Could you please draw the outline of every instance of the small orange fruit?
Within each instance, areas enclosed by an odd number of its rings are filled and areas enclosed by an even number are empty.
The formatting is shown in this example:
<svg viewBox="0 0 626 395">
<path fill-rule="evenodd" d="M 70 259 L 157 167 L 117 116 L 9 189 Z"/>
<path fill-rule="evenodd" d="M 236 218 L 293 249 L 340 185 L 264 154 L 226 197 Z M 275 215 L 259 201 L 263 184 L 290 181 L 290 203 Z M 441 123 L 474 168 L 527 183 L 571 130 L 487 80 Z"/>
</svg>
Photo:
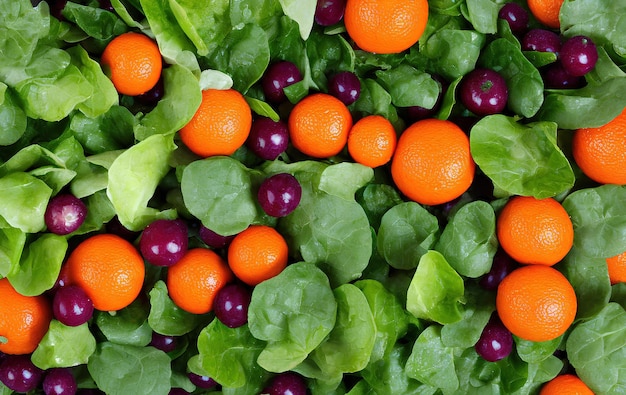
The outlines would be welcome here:
<svg viewBox="0 0 626 395">
<path fill-rule="evenodd" d="M 105 48 L 101 56 L 101 62 L 118 92 L 125 95 L 136 96 L 145 93 L 156 85 L 161 75 L 162 67 L 162 58 L 157 44 L 144 34 L 133 32 L 128 32 L 115 37 Z"/>
<path fill-rule="evenodd" d="M 552 198 L 540 199 L 523 196 L 517 196 L 510 199 L 503 208 L 497 219 L 497 236 L 501 246 L 513 259 L 522 264 L 539 264 L 551 266 L 562 260 L 572 248 L 574 236 L 573 225 L 568 214 L 560 203 Z"/>
<path fill-rule="evenodd" d="M 236 235 L 228 248 L 228 264 L 237 278 L 249 285 L 256 285 L 263 281 L 273 277 L 279 274 L 286 267 L 288 259 L 288 246 L 282 235 L 273 228 L 265 225 L 253 225 Z"/>
<path fill-rule="evenodd" d="M 201 104 L 192 118 L 179 132 L 182 141 L 191 151 L 200 156 L 205 157 L 220 155 L 231 155 L 244 144 L 249 135 L 252 123 L 252 113 L 250 107 L 242 94 L 233 89 L 222 90 L 214 89 L 203 90 Z"/>
<path fill-rule="evenodd" d="M 352 116 L 345 104 L 333 96 L 323 93 L 316 93 L 306 97 L 296 104 L 289 115 L 288 124 L 290 136 L 290 140 L 295 148 L 306 155 L 316 158 L 327 158 L 339 154 L 347 143 L 349 132 L 352 126 Z"/>
<path fill-rule="evenodd" d="M 626 185 L 626 107 L 620 115 L 601 127 L 595 128 L 585 128 L 574 131 L 572 143 L 572 152 L 576 163 L 585 174 L 594 181 L 605 184 Z"/>
<path fill-rule="evenodd" d="M 458 126 L 450 121 L 435 119 L 426 119 L 417 122 L 410 126 L 400 135 L 391 165 L 391 175 L 398 189 L 409 198 L 419 203 L 427 205 L 435 205 L 448 202 L 462 195 L 469 187 L 473 180 L 475 169 L 475 164 L 471 156 L 468 136 Z"/>
<path fill-rule="evenodd" d="M 397 142 L 397 136 L 394 128 L 390 121 L 379 115 L 370 115 L 361 119 L 354 124 L 351 129 L 348 136 L 348 152 L 357 163 L 374 168 L 384 165 L 390 161 L 394 153 Z"/>
<path fill-rule="evenodd" d="M 610 281 L 612 285 L 623 282 L 626 282 L 626 251 L 618 255 L 607 259 L 606 258 L 608 271 Z"/>
<path fill-rule="evenodd" d="M 496 297 L 496 309 L 504 325 L 515 335 L 525 340 L 538 342 L 552 340 L 565 333 L 573 322 L 577 309 L 577 300 L 573 287 L 564 275 L 552 267 L 543 265 L 526 265 L 514 270 L 504 278 L 498 287 Z"/>
<path fill-rule="evenodd" d="M 143 259 L 137 249 L 128 241 L 114 234 L 97 234 L 82 241 L 71 253 L 66 263 L 66 273 L 69 279 L 69 284 L 79 285 L 92 301 L 96 309 L 104 311 L 117 311 L 131 304 L 137 297 L 141 291 L 145 276 L 145 268 Z"/>
<path fill-rule="evenodd" d="M 594 395 L 593 391 L 579 378 L 572 374 L 562 374 L 557 376 L 542 386 L 539 395 Z"/>
<path fill-rule="evenodd" d="M 232 280 L 233 276 L 226 263 L 215 251 L 205 248 L 194 248 L 189 250 L 177 263 L 169 267 L 166 281 L 169 295 L 175 304 L 182 309 L 193 314 L 204 314 L 212 311 L 214 298 L 221 289 Z"/>
<path fill-rule="evenodd" d="M 540 22 L 549 28 L 558 29 L 560 26 L 559 13 L 564 0 L 528 0 L 527 3 L 530 10 L 534 17 Z"/>
<path fill-rule="evenodd" d="M 426 28 L 429 13 L 427 0 L 347 0 L 345 9 L 344 20 L 346 29 L 348 34 L 360 49 L 370 52 L 385 54 L 399 53 L 409 48 L 419 40 Z"/>
<path fill-rule="evenodd" d="M 17 292 L 5 277 L 0 282 L 0 337 L 4 338 L 0 343 L 0 352 L 17 355 L 32 353 L 48 330 L 50 322 L 53 316 L 51 305 L 45 296 L 25 296 Z"/>
</svg>

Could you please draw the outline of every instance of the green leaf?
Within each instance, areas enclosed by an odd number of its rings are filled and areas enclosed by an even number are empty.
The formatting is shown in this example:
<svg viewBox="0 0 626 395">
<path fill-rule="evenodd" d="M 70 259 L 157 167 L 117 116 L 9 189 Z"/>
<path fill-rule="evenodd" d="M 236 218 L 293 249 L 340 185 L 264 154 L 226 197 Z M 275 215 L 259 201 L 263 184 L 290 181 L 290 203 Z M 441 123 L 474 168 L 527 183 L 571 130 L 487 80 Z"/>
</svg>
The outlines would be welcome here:
<svg viewBox="0 0 626 395">
<path fill-rule="evenodd" d="M 375 72 L 379 82 L 390 94 L 392 99 L 392 103 L 397 107 L 403 107 L 420 106 L 429 109 L 433 108 L 436 103 L 441 90 L 439 83 L 432 78 L 429 74 L 406 64 L 402 64 L 397 67 L 389 70 L 382 70 Z"/>
<path fill-rule="evenodd" d="M 0 277 L 6 277 L 19 270 L 20 259 L 26 242 L 26 234 L 19 229 L 10 227 L 0 228 Z"/>
<path fill-rule="evenodd" d="M 497 32 L 497 28 L 498 14 L 500 7 L 497 1 L 491 0 L 466 0 L 467 12 L 467 18 L 475 29 L 476 30 L 481 33 L 488 34 L 492 34 Z"/>
<path fill-rule="evenodd" d="M 121 106 L 112 106 L 107 112 L 96 117 L 89 117 L 81 113 L 77 113 L 71 116 L 70 128 L 74 136 L 80 143 L 86 152 L 90 154 L 96 154 L 128 148 L 134 143 L 133 128 L 135 121 L 133 114 L 125 107 Z"/>
<path fill-rule="evenodd" d="M 0 146 L 5 146 L 13 144 L 20 139 L 26 130 L 27 124 L 27 118 L 25 113 L 17 102 L 17 98 L 15 94 L 11 89 L 7 89 L 7 87 L 4 83 L 0 82 L 0 128 L 3 132 L 0 135 Z"/>
<path fill-rule="evenodd" d="M 304 41 L 308 38 L 313 26 L 314 15 L 315 13 L 316 1 L 312 0 L 299 1 L 295 0 L 279 0 L 280 3 L 285 14 L 298 23 L 300 30 L 300 35 Z"/>
<path fill-rule="evenodd" d="M 557 349 L 563 340 L 563 335 L 549 341 L 539 342 L 535 342 L 522 339 L 514 335 L 515 348 L 520 358 L 524 361 L 529 363 L 539 363 L 551 357 Z"/>
<path fill-rule="evenodd" d="M 108 312 L 97 312 L 95 322 L 108 341 L 119 344 L 139 346 L 145 346 L 150 343 L 152 335 L 152 329 L 148 324 L 147 318 L 148 316 L 148 309 L 144 302 L 138 299 L 126 307 L 112 314 Z"/>
<path fill-rule="evenodd" d="M 181 336 L 190 332 L 196 327 L 198 319 L 196 315 L 187 312 L 178 307 L 169 297 L 167 288 L 165 282 L 159 279 L 149 293 L 150 301 L 150 309 L 148 317 L 148 322 L 151 328 L 156 332 L 164 335 L 173 336 Z"/>
<path fill-rule="evenodd" d="M 67 326 L 56 320 L 52 320 L 48 330 L 33 353 L 31 359 L 35 365 L 44 370 L 57 367 L 71 367 L 86 364 L 91 356 L 96 350 L 96 340 L 91 332 L 87 323 L 75 327 Z"/>
<path fill-rule="evenodd" d="M 327 167 L 322 171 L 319 182 L 318 187 L 323 192 L 349 200 L 354 200 L 356 191 L 372 180 L 374 176 L 374 172 L 372 168 L 355 163 L 345 162 L 335 164 Z"/>
<path fill-rule="evenodd" d="M 68 6 L 63 8 L 62 14 L 68 20 L 76 24 L 90 36 L 100 40 L 108 40 L 125 32 L 128 29 L 125 23 L 113 13 L 100 8 L 69 2 Z"/>
<path fill-rule="evenodd" d="M 42 181 L 26 173 L 17 172 L 12 173 L 0 178 L 0 201 L 2 201 L 2 205 L 0 205 L 0 216 L 11 226 L 19 229 L 26 233 L 35 233 L 41 231 L 45 228 L 44 215 L 48 201 L 52 193 L 51 188 Z"/>
</svg>

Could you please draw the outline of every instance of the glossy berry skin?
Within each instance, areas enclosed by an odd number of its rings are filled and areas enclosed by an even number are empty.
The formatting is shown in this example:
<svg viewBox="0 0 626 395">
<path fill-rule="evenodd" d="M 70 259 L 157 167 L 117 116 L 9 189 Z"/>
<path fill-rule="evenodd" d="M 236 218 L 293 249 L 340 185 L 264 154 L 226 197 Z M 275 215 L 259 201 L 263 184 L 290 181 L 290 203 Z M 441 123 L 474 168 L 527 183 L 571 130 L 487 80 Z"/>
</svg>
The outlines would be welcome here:
<svg viewBox="0 0 626 395">
<path fill-rule="evenodd" d="M 567 72 L 560 62 L 556 62 L 548 65 L 543 73 L 543 77 L 546 88 L 553 89 L 573 89 L 582 87 L 584 84 L 584 77 L 571 75 Z"/>
<path fill-rule="evenodd" d="M 163 335 L 153 331 L 152 335 L 151 342 L 148 344 L 166 353 L 174 351 L 178 345 L 177 338 L 174 336 Z"/>
<path fill-rule="evenodd" d="M 48 231 L 58 235 L 66 235 L 75 231 L 83 224 L 87 215 L 87 206 L 78 198 L 71 194 L 60 194 L 51 198 L 48 203 L 44 216 L 44 220 Z"/>
<path fill-rule="evenodd" d="M 261 80 L 261 85 L 267 101 L 275 104 L 283 102 L 286 98 L 284 91 L 284 88 L 300 81 L 303 79 L 302 74 L 294 63 L 287 61 L 280 61 L 271 65 L 270 65 L 264 74 Z"/>
<path fill-rule="evenodd" d="M 268 215 L 275 217 L 283 217 L 289 214 L 295 210 L 299 204 L 301 199 L 302 191 L 301 185 L 295 177 L 287 173 L 279 173 L 266 178 L 261 184 L 258 191 L 258 200 L 261 207 Z"/>
<path fill-rule="evenodd" d="M 478 341 L 475 345 L 476 352 L 484 359 L 490 362 L 495 362 L 506 357 L 511 353 L 513 346 L 513 337 L 511 333 L 502 323 L 495 313 L 484 328 Z"/>
<path fill-rule="evenodd" d="M 217 294 L 213 304 L 213 310 L 216 316 L 222 323 L 231 328 L 239 327 L 247 323 L 248 317 L 248 309 L 251 299 L 251 292 L 245 285 L 237 283 L 225 285 Z"/>
<path fill-rule="evenodd" d="M 286 123 L 282 120 L 274 121 L 272 119 L 264 117 L 259 117 L 253 121 L 250 132 L 246 142 L 247 147 L 255 154 L 259 157 L 265 160 L 274 160 L 287 149 L 289 141 L 289 131 Z"/>
<path fill-rule="evenodd" d="M 516 3 L 511 2 L 506 4 L 499 10 L 499 18 L 507 21 L 509 25 L 512 32 L 516 34 L 520 34 L 525 32 L 528 27 L 529 19 L 529 12 L 520 5 Z"/>
<path fill-rule="evenodd" d="M 93 317 L 94 307 L 92 302 L 83 289 L 75 285 L 67 285 L 58 288 L 55 293 L 52 306 L 54 317 L 63 324 L 69 326 L 79 326 L 89 321 Z"/>
<path fill-rule="evenodd" d="M 532 29 L 523 36 L 521 44 L 523 51 L 551 52 L 559 55 L 561 48 L 561 40 L 558 34 L 552 31 L 544 29 Z"/>
<path fill-rule="evenodd" d="M 44 371 L 34 365 L 31 360 L 28 354 L 22 355 L 7 355 L 0 365 L 0 380 L 8 389 L 18 392 L 25 393 L 33 390 L 39 386 L 44 375 Z"/>
<path fill-rule="evenodd" d="M 330 26 L 338 23 L 342 20 L 344 13 L 346 5 L 346 0 L 318 0 L 317 3 L 315 12 L 314 19 L 317 24 L 321 26 Z"/>
<path fill-rule="evenodd" d="M 74 395 L 77 391 L 77 382 L 69 369 L 65 368 L 54 368 L 47 371 L 43 380 L 42 386 L 45 394 L 48 395 Z"/>
<path fill-rule="evenodd" d="M 506 82 L 502 76 L 495 71 L 490 69 L 478 68 L 467 74 L 463 79 L 459 90 L 462 103 L 466 106 L 468 110 L 477 115 L 482 116 L 500 113 L 505 109 L 508 98 L 508 90 Z"/>
<path fill-rule="evenodd" d="M 596 46 L 590 38 L 585 36 L 574 36 L 565 41 L 561 47 L 560 58 L 561 63 L 566 72 L 573 76 L 583 76 L 593 69 L 598 59 L 598 54 Z"/>
<path fill-rule="evenodd" d="M 115 12 L 115 10 L 110 1 L 111 0 L 98 0 L 99 6 L 101 8 L 107 11 L 114 12 Z"/>
<path fill-rule="evenodd" d="M 227 246 L 231 242 L 235 235 L 225 236 L 220 235 L 210 229 L 207 228 L 202 224 L 199 230 L 199 236 L 202 241 L 210 247 L 216 249 L 223 248 Z"/>
<path fill-rule="evenodd" d="M 178 262 L 186 252 L 188 248 L 188 237 L 186 224 L 181 219 L 171 220 L 160 219 L 152 222 L 143 230 L 139 244 L 140 250 L 143 257 L 150 263 L 157 266 L 170 266 Z"/>
<path fill-rule="evenodd" d="M 193 384 L 202 389 L 207 389 L 215 387 L 218 383 L 210 377 L 206 376 L 199 375 L 191 372 L 189 372 L 188 377 Z"/>
<path fill-rule="evenodd" d="M 503 250 L 499 250 L 494 257 L 490 271 L 480 278 L 479 285 L 486 290 L 495 291 L 498 287 L 501 281 L 512 271 L 517 267 L 517 263 L 507 254 Z"/>
<path fill-rule="evenodd" d="M 273 377 L 268 386 L 263 390 L 262 394 L 275 395 L 306 395 L 307 391 L 307 387 L 303 377 L 293 372 L 288 371 L 288 372 L 281 373 Z"/>
<path fill-rule="evenodd" d="M 328 84 L 328 93 L 342 101 L 345 105 L 349 105 L 355 102 L 360 97 L 361 89 L 361 84 L 359 78 L 353 73 L 348 71 L 344 71 L 336 74 L 331 77 Z"/>
</svg>

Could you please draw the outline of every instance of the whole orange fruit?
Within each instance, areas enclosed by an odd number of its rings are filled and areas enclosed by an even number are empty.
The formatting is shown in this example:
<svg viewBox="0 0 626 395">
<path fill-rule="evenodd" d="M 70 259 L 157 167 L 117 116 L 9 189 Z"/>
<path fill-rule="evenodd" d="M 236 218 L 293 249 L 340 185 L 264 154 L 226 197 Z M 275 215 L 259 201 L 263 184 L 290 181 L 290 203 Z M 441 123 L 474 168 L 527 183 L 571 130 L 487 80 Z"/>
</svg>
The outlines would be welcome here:
<svg viewBox="0 0 626 395">
<path fill-rule="evenodd" d="M 626 179 L 626 108 L 616 118 L 601 127 L 595 128 L 585 128 L 574 131 L 572 143 L 572 151 L 575 162 L 588 177 L 599 183 L 625 185 Z"/>
<path fill-rule="evenodd" d="M 578 377 L 572 374 L 562 374 L 557 376 L 542 386 L 539 395 L 594 395 L 593 391 Z"/>
<path fill-rule="evenodd" d="M 618 255 L 607 259 L 606 258 L 608 271 L 610 281 L 612 285 L 623 282 L 626 282 L 626 251 Z"/>
<path fill-rule="evenodd" d="M 228 248 L 228 264 L 237 278 L 249 285 L 256 285 L 263 281 L 273 277 L 279 274 L 286 267 L 288 259 L 288 247 L 286 242 L 281 234 L 273 228 L 265 225 L 252 225 L 235 236 Z"/>
<path fill-rule="evenodd" d="M 417 122 L 410 126 L 400 135 L 395 152 L 392 159 L 391 170 L 392 177 L 399 190 L 409 198 L 419 203 L 427 205 L 435 205 L 448 202 L 462 195 L 469 187 L 473 180 L 475 169 L 475 164 L 471 156 L 468 137 L 457 125 L 450 121 L 435 119 L 426 119 Z"/>
<path fill-rule="evenodd" d="M 347 0 L 345 9 L 344 20 L 346 29 L 348 34 L 359 48 L 369 52 L 385 54 L 399 53 L 409 48 L 419 40 L 426 27 L 429 13 L 427 0 Z"/>
<path fill-rule="evenodd" d="M 65 264 L 65 270 L 69 283 L 80 286 L 93 302 L 95 308 L 102 311 L 117 311 L 131 304 L 138 296 L 143 286 L 145 275 L 145 268 L 143 259 L 137 249 L 128 241 L 114 234 L 97 234 L 82 241 L 70 254 Z"/>
<path fill-rule="evenodd" d="M 214 89 L 203 90 L 201 104 L 192 118 L 179 132 L 182 141 L 191 151 L 200 156 L 205 157 L 220 155 L 231 155 L 244 144 L 249 135 L 252 124 L 252 113 L 250 107 L 242 94 L 233 89 L 222 90 Z"/>
<path fill-rule="evenodd" d="M 348 135 L 348 151 L 351 156 L 357 163 L 374 168 L 384 165 L 390 161 L 394 153 L 397 142 L 397 136 L 394 128 L 390 121 L 379 115 L 369 115 L 357 121 L 352 127 Z"/>
<path fill-rule="evenodd" d="M 306 97 L 296 104 L 289 115 L 288 124 L 290 140 L 295 148 L 306 155 L 316 158 L 327 158 L 339 154 L 347 143 L 349 132 L 352 126 L 352 116 L 345 104 L 333 96 L 323 93 L 316 93 Z"/>
<path fill-rule="evenodd" d="M 28 354 L 33 352 L 37 347 L 39 343 L 48 330 L 49 325 L 53 315 L 50 303 L 45 296 L 25 296 L 17 292 L 6 278 L 0 279 L 0 337 L 6 338 L 6 342 L 0 341 L 0 352 L 8 354 Z"/>
<path fill-rule="evenodd" d="M 136 96 L 145 93 L 156 85 L 161 75 L 162 67 L 162 58 L 157 44 L 144 34 L 133 32 L 128 32 L 115 37 L 105 48 L 101 56 L 101 63 L 119 93 L 132 96 Z"/>
<path fill-rule="evenodd" d="M 519 263 L 528 264 L 554 265 L 565 257 L 573 246 L 574 232 L 572 223 L 569 215 L 560 203 L 553 198 L 537 199 L 533 197 L 521 196 L 515 196 L 506 203 L 498 217 L 496 226 L 498 239 L 503 250 Z"/>
<path fill-rule="evenodd" d="M 525 340 L 538 342 L 552 340 L 564 334 L 573 322 L 577 311 L 577 300 L 573 287 L 564 275 L 552 267 L 543 265 L 526 265 L 514 270 L 504 278 L 498 287 L 496 297 L 496 309 L 504 325 L 515 335 Z"/>
<path fill-rule="evenodd" d="M 166 281 L 169 295 L 175 304 L 182 309 L 193 314 L 204 314 L 212 311 L 214 298 L 220 290 L 234 278 L 225 261 L 215 252 L 206 248 L 194 248 L 189 250 L 179 261 L 168 269 Z"/>
<path fill-rule="evenodd" d="M 540 22 L 549 28 L 558 29 L 560 26 L 559 13 L 564 0 L 528 0 L 527 3 L 530 10 L 534 17 Z"/>
</svg>

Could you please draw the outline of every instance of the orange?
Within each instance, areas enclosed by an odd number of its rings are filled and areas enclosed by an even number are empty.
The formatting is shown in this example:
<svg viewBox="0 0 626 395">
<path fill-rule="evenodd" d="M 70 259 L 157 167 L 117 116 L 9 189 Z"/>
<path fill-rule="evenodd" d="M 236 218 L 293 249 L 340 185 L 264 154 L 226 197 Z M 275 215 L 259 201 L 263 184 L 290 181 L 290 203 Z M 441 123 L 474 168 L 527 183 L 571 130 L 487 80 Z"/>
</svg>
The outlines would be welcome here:
<svg viewBox="0 0 626 395">
<path fill-rule="evenodd" d="M 623 282 L 626 282 L 626 251 L 618 255 L 607 259 L 606 258 L 607 264 L 609 277 L 612 285 Z"/>
<path fill-rule="evenodd" d="M 43 337 L 46 333 L 53 316 L 51 305 L 45 296 L 26 296 L 22 295 L 16 291 L 6 278 L 0 279 L 0 337 L 6 338 L 6 342 L 0 341 L 0 352 L 8 354 L 28 354 L 34 351 Z"/>
<path fill-rule="evenodd" d="M 182 309 L 193 314 L 204 314 L 212 311 L 214 298 L 220 290 L 234 278 L 226 263 L 215 251 L 205 248 L 195 248 L 189 250 L 177 263 L 168 268 L 167 279 L 167 286 L 169 295 L 175 304 Z"/>
<path fill-rule="evenodd" d="M 564 275 L 552 267 L 543 265 L 527 265 L 516 269 L 506 276 L 499 285 L 496 296 L 496 310 L 504 325 L 515 335 L 525 340 L 539 342 L 552 340 L 564 334 L 573 322 L 577 309 L 577 300 L 573 287 Z"/>
<path fill-rule="evenodd" d="M 426 27 L 429 13 L 427 0 L 347 0 L 345 9 L 344 20 L 347 32 L 357 46 L 366 51 L 383 54 L 399 53 L 414 45 L 421 37 Z"/>
<path fill-rule="evenodd" d="M 242 94 L 233 89 L 224 90 L 208 89 L 203 91 L 201 104 L 192 118 L 179 132 L 182 141 L 190 150 L 200 156 L 205 157 L 220 155 L 231 155 L 244 144 L 249 135 L 252 123 L 252 113 L 250 107 Z"/>
<path fill-rule="evenodd" d="M 471 156 L 468 137 L 458 126 L 450 121 L 434 119 L 426 119 L 417 122 L 410 126 L 400 135 L 391 165 L 391 173 L 394 181 L 399 190 L 409 198 L 419 203 L 427 205 L 435 205 L 448 202 L 462 195 L 469 187 L 473 180 L 475 169 L 475 164 Z"/>
<path fill-rule="evenodd" d="M 540 199 L 523 196 L 517 196 L 510 199 L 499 214 L 497 221 L 497 236 L 501 246 L 513 259 L 522 264 L 531 264 L 554 265 L 565 257 L 573 245 L 574 236 L 572 223 L 569 215 L 560 203 L 552 198 Z"/>
<path fill-rule="evenodd" d="M 138 296 L 142 288 L 145 276 L 145 268 L 143 259 L 137 249 L 128 241 L 114 234 L 97 234 L 82 241 L 71 253 L 66 263 L 66 272 L 70 283 L 81 287 L 91 299 L 96 309 L 104 311 L 117 311 L 131 304 Z"/>
<path fill-rule="evenodd" d="M 136 96 L 145 93 L 156 85 L 161 75 L 162 67 L 162 58 L 157 44 L 144 34 L 133 32 L 127 32 L 116 37 L 106 46 L 101 56 L 101 63 L 119 93 L 132 96 Z"/>
<path fill-rule="evenodd" d="M 560 26 L 559 13 L 564 0 L 528 0 L 527 3 L 530 10 L 534 17 L 540 22 L 549 28 L 558 29 Z"/>
<path fill-rule="evenodd" d="M 265 225 L 252 225 L 235 236 L 228 249 L 228 264 L 237 278 L 249 285 L 256 285 L 263 281 L 273 277 L 279 274 L 286 267 L 288 258 L 288 247 L 286 242 L 282 235 L 273 228 Z"/>
<path fill-rule="evenodd" d="M 594 395 L 593 391 L 579 378 L 572 374 L 561 374 L 542 386 L 539 395 Z"/>
<path fill-rule="evenodd" d="M 573 156 L 580 169 L 590 178 L 599 183 L 625 185 L 626 181 L 626 107 L 621 114 L 605 125 L 597 128 L 589 128 L 579 129 L 574 132 L 572 143 Z"/>
<path fill-rule="evenodd" d="M 390 161 L 395 150 L 397 142 L 397 138 L 395 130 L 390 121 L 379 115 L 371 115 L 363 118 L 356 122 L 351 129 L 348 136 L 348 152 L 356 162 L 373 168 L 384 165 Z"/>
<path fill-rule="evenodd" d="M 288 123 L 290 140 L 295 148 L 306 155 L 316 158 L 327 158 L 339 154 L 347 143 L 349 132 L 352 126 L 352 116 L 345 104 L 333 96 L 323 93 L 316 93 L 306 97 L 296 104 L 289 115 Z"/>
</svg>

